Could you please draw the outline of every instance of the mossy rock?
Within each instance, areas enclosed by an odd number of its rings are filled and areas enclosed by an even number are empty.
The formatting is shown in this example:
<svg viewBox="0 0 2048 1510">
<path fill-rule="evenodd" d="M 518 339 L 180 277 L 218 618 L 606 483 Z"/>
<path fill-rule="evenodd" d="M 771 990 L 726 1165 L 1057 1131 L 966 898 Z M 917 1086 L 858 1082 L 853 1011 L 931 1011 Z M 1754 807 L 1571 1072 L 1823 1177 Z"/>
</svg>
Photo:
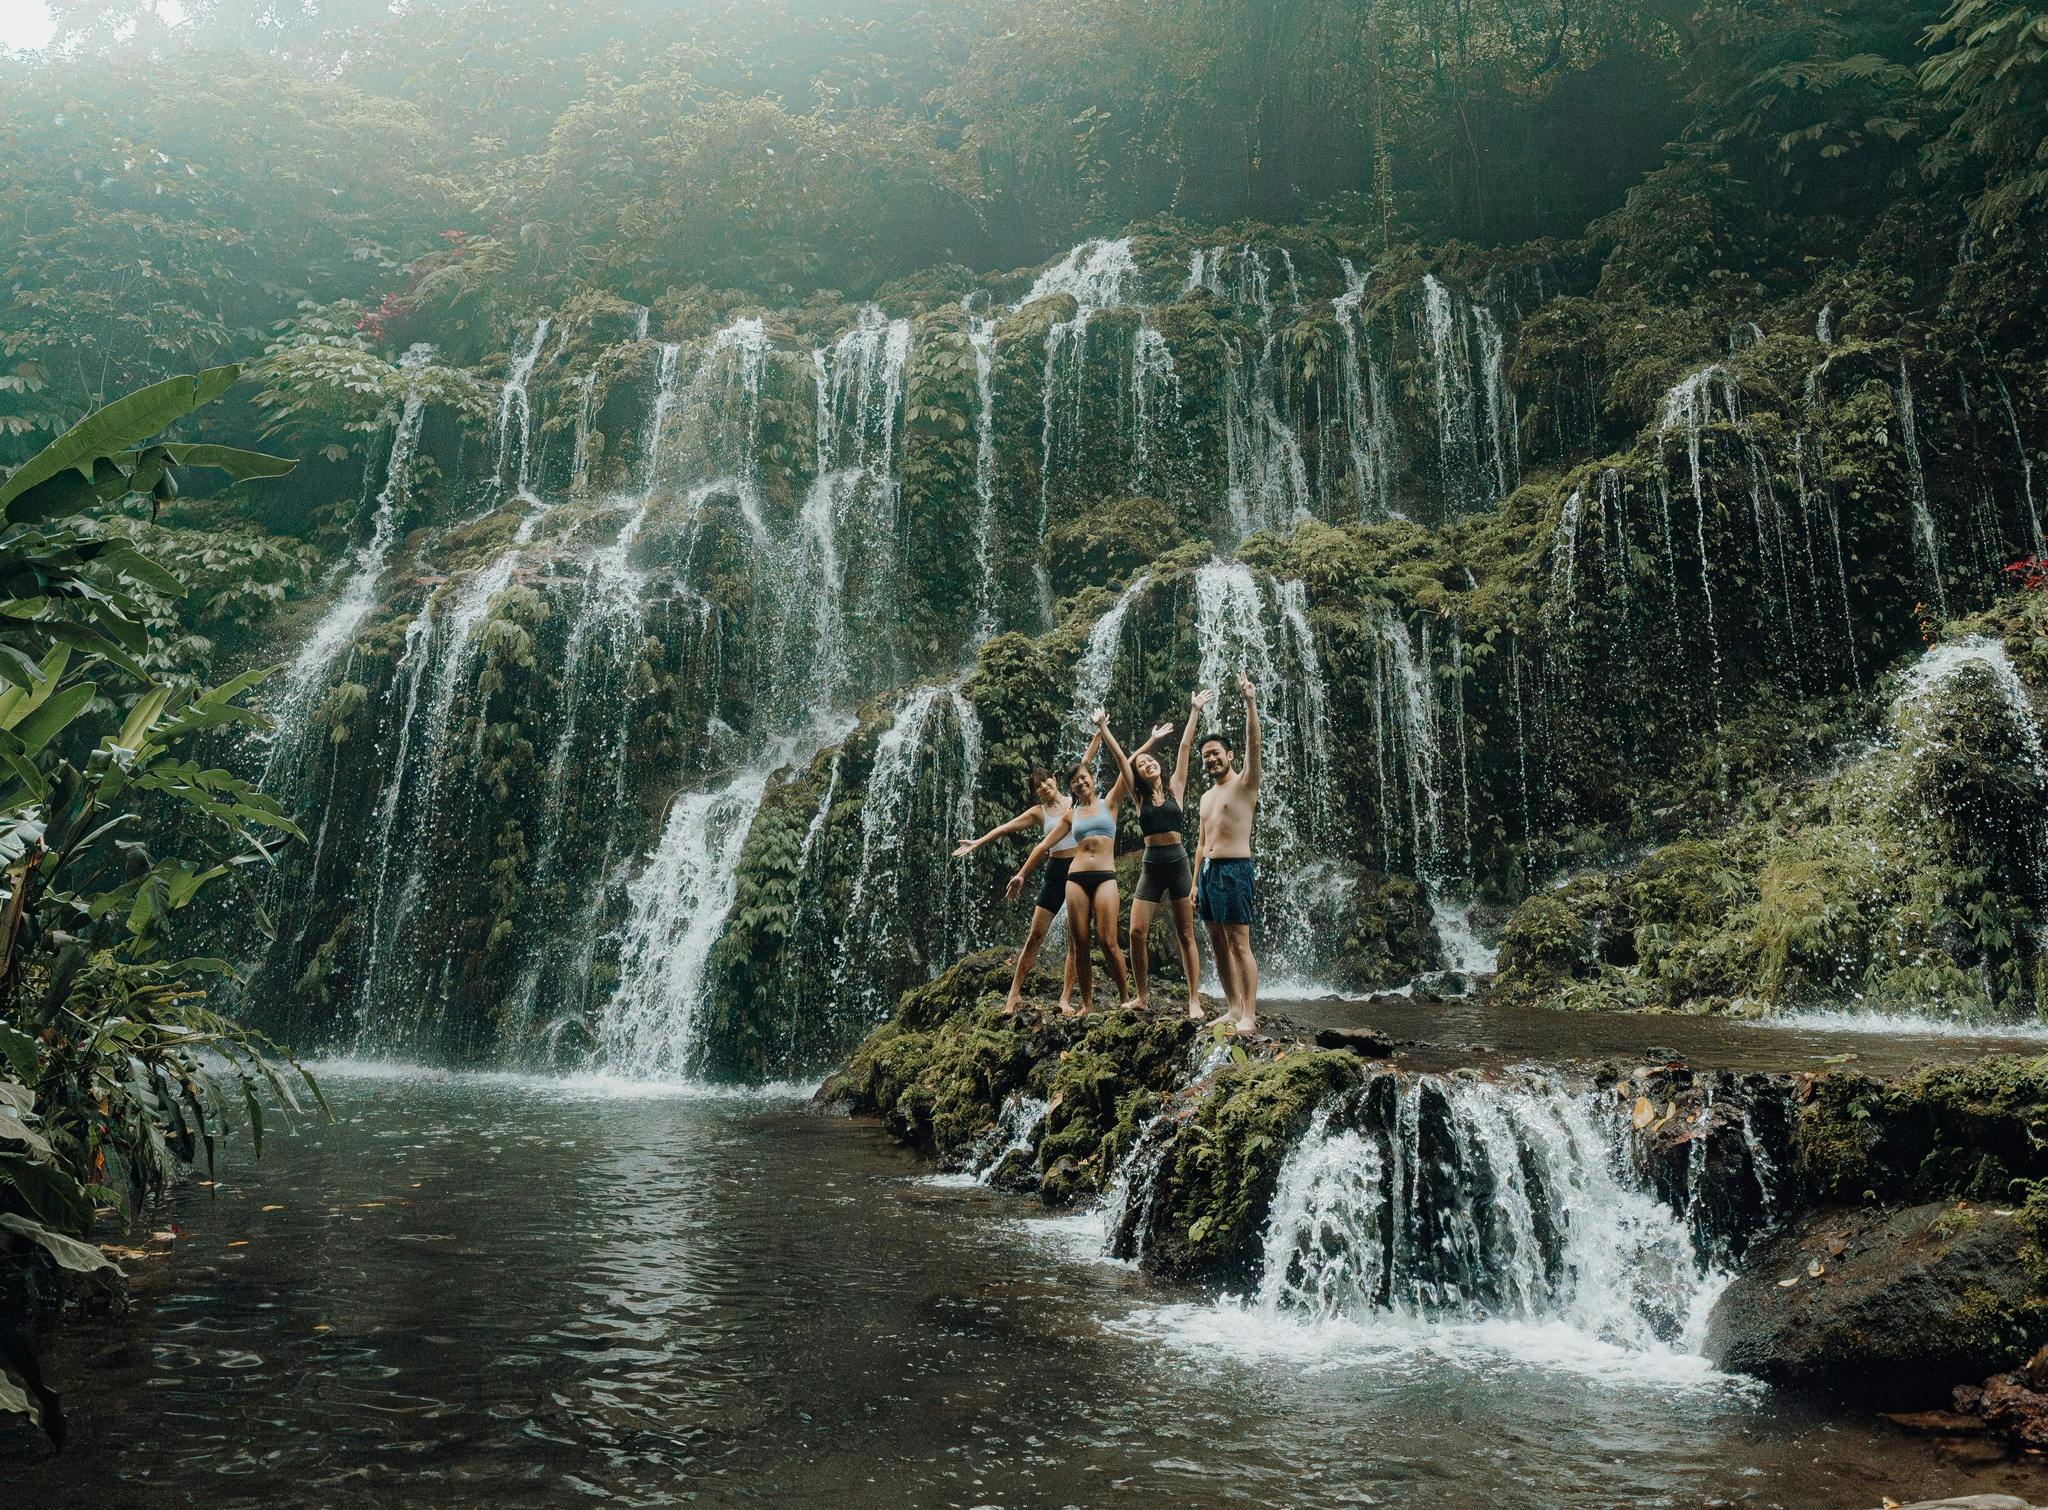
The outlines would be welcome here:
<svg viewBox="0 0 2048 1510">
<path fill-rule="evenodd" d="M 1125 578 L 1188 538 L 1180 520 L 1169 505 L 1153 498 L 1135 497 L 1082 510 L 1056 523 L 1046 533 L 1046 558 L 1053 588 L 1060 597 L 1068 597 L 1086 587 L 1106 585 Z"/>
<path fill-rule="evenodd" d="M 1349 1052 L 1292 1049 L 1270 1059 L 1250 1059 L 1225 1067 L 1175 1140 L 1158 1173 L 1144 1263 L 1147 1271 L 1168 1280 L 1244 1285 L 1256 1279 L 1261 1257 L 1260 1242 L 1282 1163 L 1321 1103 L 1362 1081 L 1366 1072 L 1362 1061 Z"/>
<path fill-rule="evenodd" d="M 1793 1138 L 1795 1172 L 1807 1192 L 1816 1199 L 1922 1200 L 1951 1195 L 2013 1202 L 2026 1195 L 2019 1182 L 2048 1178 L 2048 1056 L 1992 1055 L 1971 1063 L 1930 1068 L 1888 1082 L 1844 1071 L 1818 1076 L 1805 1088 Z"/>
</svg>

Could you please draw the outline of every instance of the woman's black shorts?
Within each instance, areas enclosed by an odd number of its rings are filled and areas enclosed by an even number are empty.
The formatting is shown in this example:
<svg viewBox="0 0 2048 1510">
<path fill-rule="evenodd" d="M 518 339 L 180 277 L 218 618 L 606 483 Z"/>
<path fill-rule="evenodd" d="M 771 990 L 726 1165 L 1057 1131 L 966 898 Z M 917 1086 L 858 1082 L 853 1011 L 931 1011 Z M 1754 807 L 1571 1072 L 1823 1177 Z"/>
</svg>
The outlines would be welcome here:
<svg viewBox="0 0 2048 1510">
<path fill-rule="evenodd" d="M 1056 915 L 1065 904 L 1065 885 L 1072 862 L 1073 852 L 1049 857 L 1045 865 L 1043 879 L 1036 905 Z"/>
<path fill-rule="evenodd" d="M 1172 844 L 1144 847 L 1142 865 L 1135 895 L 1137 900 L 1153 903 L 1169 898 L 1176 900 L 1188 897 L 1192 891 L 1193 877 L 1188 857 L 1182 844 L 1177 841 Z"/>
</svg>

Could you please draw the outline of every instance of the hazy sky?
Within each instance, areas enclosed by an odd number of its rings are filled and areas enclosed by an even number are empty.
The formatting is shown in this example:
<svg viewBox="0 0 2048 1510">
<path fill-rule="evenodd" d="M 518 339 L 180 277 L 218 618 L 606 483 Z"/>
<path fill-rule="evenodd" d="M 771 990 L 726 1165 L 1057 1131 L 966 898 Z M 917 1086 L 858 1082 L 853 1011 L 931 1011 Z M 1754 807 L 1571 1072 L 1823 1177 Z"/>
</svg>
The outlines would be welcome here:
<svg viewBox="0 0 2048 1510">
<path fill-rule="evenodd" d="M 42 0 L 0 0 L 0 50 L 38 49 L 47 42 L 50 31 L 49 15 Z"/>
</svg>

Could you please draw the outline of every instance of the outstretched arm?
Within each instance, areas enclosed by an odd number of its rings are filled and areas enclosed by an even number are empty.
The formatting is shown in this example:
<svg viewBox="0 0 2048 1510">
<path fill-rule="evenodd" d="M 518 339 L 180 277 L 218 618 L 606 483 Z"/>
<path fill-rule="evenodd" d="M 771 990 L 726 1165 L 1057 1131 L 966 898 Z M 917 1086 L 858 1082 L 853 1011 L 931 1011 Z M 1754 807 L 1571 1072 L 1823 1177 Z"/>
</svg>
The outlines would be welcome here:
<svg viewBox="0 0 2048 1510">
<path fill-rule="evenodd" d="M 1071 829 L 1071 815 L 1065 817 L 1046 834 L 1031 852 L 1023 866 L 1012 876 L 1006 887 L 1005 894 L 1008 899 L 1014 900 L 1021 894 L 1025 881 L 1049 852 L 1068 835 Z"/>
<path fill-rule="evenodd" d="M 1249 677 L 1242 677 L 1240 687 L 1246 706 L 1246 738 L 1247 748 L 1244 778 L 1246 786 L 1254 792 L 1258 789 L 1262 773 L 1262 741 L 1254 687 Z"/>
<path fill-rule="evenodd" d="M 963 857 L 1003 836 L 1021 831 L 1029 827 L 1038 818 L 1038 809 L 1034 807 L 1027 809 L 1016 817 L 991 829 L 975 839 L 960 841 L 951 854 L 956 858 Z"/>
<path fill-rule="evenodd" d="M 1098 709 L 1094 715 L 1102 738 L 1108 745 L 1118 770 L 1118 777 L 1105 801 L 1112 814 L 1122 799 L 1133 790 L 1134 782 L 1129 758 L 1108 727 L 1104 710 Z"/>
<path fill-rule="evenodd" d="M 1195 743 L 1199 718 L 1212 697 L 1207 689 L 1199 689 L 1191 695 L 1189 712 L 1176 757 L 1169 788 L 1172 797 L 1176 804 L 1183 803 L 1191 751 Z"/>
</svg>

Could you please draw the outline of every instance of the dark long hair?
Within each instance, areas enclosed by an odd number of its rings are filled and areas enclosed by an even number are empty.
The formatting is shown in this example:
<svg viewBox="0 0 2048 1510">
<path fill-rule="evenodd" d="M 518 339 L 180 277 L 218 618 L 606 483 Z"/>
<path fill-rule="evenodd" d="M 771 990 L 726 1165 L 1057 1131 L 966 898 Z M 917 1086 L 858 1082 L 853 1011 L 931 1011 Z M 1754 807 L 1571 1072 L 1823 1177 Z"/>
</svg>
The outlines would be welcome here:
<svg viewBox="0 0 2048 1510">
<path fill-rule="evenodd" d="M 1133 795 L 1140 809 L 1158 805 L 1163 802 L 1165 794 L 1164 771 L 1160 771 L 1159 775 L 1148 780 L 1138 770 L 1134 759 L 1132 765 L 1132 781 Z"/>
</svg>

